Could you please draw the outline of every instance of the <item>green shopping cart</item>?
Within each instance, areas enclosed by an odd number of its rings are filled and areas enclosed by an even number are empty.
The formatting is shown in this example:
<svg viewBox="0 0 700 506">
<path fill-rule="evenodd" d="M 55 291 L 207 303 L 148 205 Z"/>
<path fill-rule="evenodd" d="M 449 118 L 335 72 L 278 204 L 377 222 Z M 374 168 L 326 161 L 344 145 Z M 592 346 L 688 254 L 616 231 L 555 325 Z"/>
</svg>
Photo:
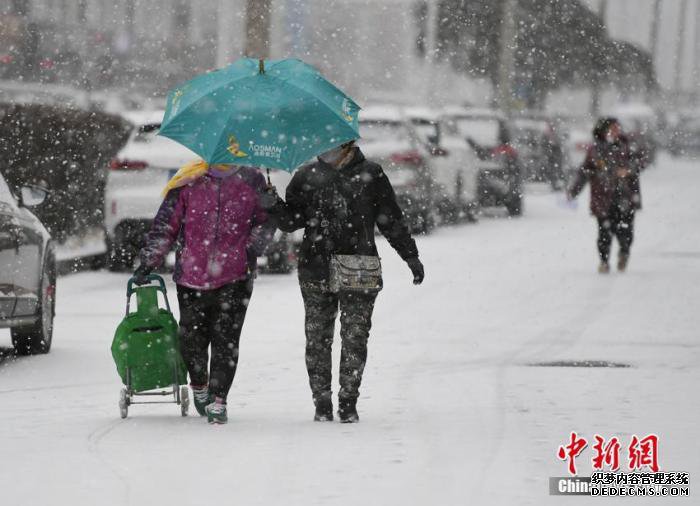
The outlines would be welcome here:
<svg viewBox="0 0 700 506">
<path fill-rule="evenodd" d="M 148 276 L 149 285 L 134 287 L 134 278 L 129 279 L 127 287 L 126 315 L 117 328 L 111 347 L 112 355 L 124 386 L 120 393 L 119 405 L 121 417 L 127 418 L 129 406 L 134 404 L 174 403 L 180 406 L 182 416 L 187 416 L 189 405 L 189 395 L 187 385 L 187 371 L 179 351 L 178 325 L 170 309 L 165 283 L 162 277 L 154 274 Z M 160 401 L 134 401 L 135 396 L 158 396 L 163 397 L 172 395 L 174 400 Z M 135 293 L 137 301 L 136 311 L 131 311 L 131 298 Z M 158 293 L 162 294 L 165 308 L 159 307 Z"/>
</svg>

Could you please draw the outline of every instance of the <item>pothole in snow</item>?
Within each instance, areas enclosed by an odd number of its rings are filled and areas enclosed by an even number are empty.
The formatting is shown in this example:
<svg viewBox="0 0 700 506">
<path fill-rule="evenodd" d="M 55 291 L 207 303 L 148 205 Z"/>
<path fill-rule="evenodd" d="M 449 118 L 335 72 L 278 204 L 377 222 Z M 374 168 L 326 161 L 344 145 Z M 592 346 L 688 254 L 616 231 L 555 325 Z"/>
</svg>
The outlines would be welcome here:
<svg viewBox="0 0 700 506">
<path fill-rule="evenodd" d="M 578 367 L 601 368 L 628 368 L 632 365 L 616 362 L 612 362 L 600 360 L 584 360 L 580 361 L 574 360 L 559 360 L 561 361 L 542 362 L 527 364 L 528 366 L 537 367 Z"/>
</svg>

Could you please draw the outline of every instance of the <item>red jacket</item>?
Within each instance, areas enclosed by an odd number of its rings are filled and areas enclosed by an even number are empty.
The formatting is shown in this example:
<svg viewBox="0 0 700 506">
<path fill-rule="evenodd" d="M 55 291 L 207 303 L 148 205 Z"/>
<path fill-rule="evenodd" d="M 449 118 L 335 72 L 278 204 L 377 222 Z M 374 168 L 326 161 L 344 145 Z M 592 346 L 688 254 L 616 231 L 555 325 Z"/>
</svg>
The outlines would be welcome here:
<svg viewBox="0 0 700 506">
<path fill-rule="evenodd" d="M 591 186 L 590 199 L 590 207 L 592 214 L 599 218 L 607 217 L 613 206 L 617 206 L 622 212 L 633 212 L 641 208 L 641 198 L 639 176 L 641 161 L 630 152 L 629 144 L 626 138 L 622 137 L 616 143 L 611 143 L 598 141 L 590 147 L 585 160 L 576 173 L 573 181 L 569 188 L 569 193 L 573 198 L 580 193 L 588 182 Z"/>
</svg>

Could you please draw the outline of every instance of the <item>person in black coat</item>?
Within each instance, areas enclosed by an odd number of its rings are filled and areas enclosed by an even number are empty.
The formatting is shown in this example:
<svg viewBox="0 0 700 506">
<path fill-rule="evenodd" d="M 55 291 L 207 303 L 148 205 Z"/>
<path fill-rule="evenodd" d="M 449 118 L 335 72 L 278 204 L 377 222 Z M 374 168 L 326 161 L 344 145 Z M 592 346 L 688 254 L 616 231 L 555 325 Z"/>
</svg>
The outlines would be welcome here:
<svg viewBox="0 0 700 506">
<path fill-rule="evenodd" d="M 414 284 L 423 283 L 424 271 L 415 242 L 412 238 L 390 182 L 380 166 L 366 159 L 359 148 L 350 142 L 321 155 L 317 161 L 301 167 L 295 174 L 286 190 L 286 202 L 279 198 L 269 212 L 278 227 L 287 233 L 304 227 L 305 231 L 298 258 L 298 275 L 306 312 L 306 363 L 318 421 L 333 420 L 333 406 L 331 398 L 331 351 L 336 317 L 340 308 L 342 349 L 340 369 L 339 416 L 342 422 L 358 422 L 356 405 L 367 353 L 367 345 L 376 293 L 332 293 L 330 285 L 330 263 L 332 255 L 377 255 L 374 230 L 376 226 L 411 269 Z"/>
</svg>

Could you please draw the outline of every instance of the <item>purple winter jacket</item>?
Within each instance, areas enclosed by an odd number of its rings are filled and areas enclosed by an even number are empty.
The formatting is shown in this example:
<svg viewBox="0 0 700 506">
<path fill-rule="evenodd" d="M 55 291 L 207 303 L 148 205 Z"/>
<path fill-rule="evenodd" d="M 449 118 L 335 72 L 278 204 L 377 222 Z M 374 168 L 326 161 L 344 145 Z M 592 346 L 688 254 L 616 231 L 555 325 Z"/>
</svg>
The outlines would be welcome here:
<svg viewBox="0 0 700 506">
<path fill-rule="evenodd" d="M 193 289 L 212 290 L 233 282 L 249 278 L 256 265 L 256 257 L 262 255 L 274 232 L 274 227 L 260 203 L 260 196 L 265 188 L 265 179 L 256 169 L 249 167 L 240 167 L 223 174 L 210 170 L 207 174 L 184 186 L 169 191 L 158 211 L 140 254 L 141 262 L 151 268 L 159 267 L 177 239 L 177 259 L 173 278 L 176 283 Z"/>
</svg>

